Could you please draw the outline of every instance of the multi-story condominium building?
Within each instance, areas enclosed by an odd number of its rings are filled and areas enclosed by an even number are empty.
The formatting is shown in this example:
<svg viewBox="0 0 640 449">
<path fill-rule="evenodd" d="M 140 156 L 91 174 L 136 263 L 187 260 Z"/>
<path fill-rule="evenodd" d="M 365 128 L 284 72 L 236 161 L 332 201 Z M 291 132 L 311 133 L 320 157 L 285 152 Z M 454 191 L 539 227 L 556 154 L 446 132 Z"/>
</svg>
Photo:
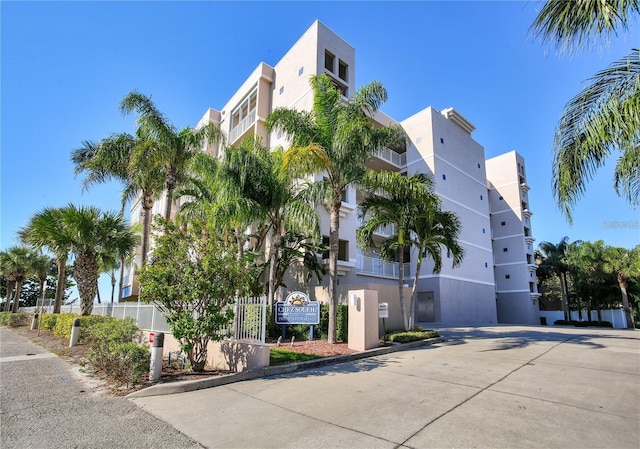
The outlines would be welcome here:
<svg viewBox="0 0 640 449">
<path fill-rule="evenodd" d="M 399 148 L 385 148 L 378 150 L 367 166 L 372 169 L 396 171 L 409 174 L 429 173 L 435 181 L 435 191 L 442 199 L 444 208 L 457 213 L 463 225 L 459 241 L 465 250 L 464 262 L 454 270 L 445 253 L 441 273 L 433 274 L 433 264 L 424 263 L 418 280 L 416 314 L 416 322 L 481 323 L 511 322 L 534 324 L 538 322 L 537 311 L 530 307 L 535 296 L 530 291 L 530 281 L 535 294 L 535 266 L 532 261 L 528 207 L 523 206 L 527 201 L 512 200 L 511 183 L 513 178 L 514 192 L 526 194 L 519 177 L 518 167 L 525 167 L 522 158 L 512 153 L 485 161 L 484 148 L 471 137 L 475 127 L 452 107 L 441 112 L 429 107 L 399 122 L 379 111 L 371 120 L 382 125 L 398 122 L 407 134 L 406 144 Z M 278 106 L 310 111 L 313 103 L 313 92 L 309 83 L 310 75 L 327 74 L 346 98 L 355 91 L 355 49 L 321 23 L 316 20 L 274 67 L 261 62 L 221 109 L 208 109 L 198 124 L 215 123 L 227 137 L 227 144 L 236 145 L 247 136 L 258 136 L 269 147 L 287 146 L 286 136 L 276 132 L 268 133 L 264 124 L 269 113 Z M 388 292 L 397 284 L 399 270 L 403 270 L 406 282 L 411 282 L 415 267 L 415 253 L 401 268 L 397 263 L 383 261 L 375 250 L 361 251 L 356 244 L 356 230 L 362 225 L 357 216 L 357 206 L 364 195 L 354 185 L 345 192 L 340 214 L 339 273 L 340 288 L 378 288 Z M 517 232 L 500 228 L 498 214 L 519 216 L 522 220 Z M 329 227 L 329 212 L 321 206 L 318 210 L 322 234 L 328 241 Z M 497 191 L 505 198 L 503 211 L 491 202 Z M 137 287 L 129 275 L 125 293 L 135 296 Z M 379 229 L 376 236 L 380 241 L 393 233 L 393 229 Z M 510 247 L 509 258 L 495 252 L 498 246 Z M 505 267 L 512 267 L 510 283 L 504 284 Z M 297 285 L 295 280 L 287 284 L 291 290 L 310 287 Z M 134 205 L 132 216 L 137 221 L 140 211 L 139 205 Z M 220 148 L 210 147 L 206 150 L 217 156 Z M 516 266 L 526 272 L 527 278 L 516 273 Z M 527 240 L 528 247 L 515 247 Z M 526 289 L 528 302 L 523 300 Z M 489 166 L 493 175 L 488 178 Z"/>
<path fill-rule="evenodd" d="M 498 318 L 500 322 L 537 324 L 539 320 L 539 309 L 538 300 L 540 296 L 537 290 L 536 271 L 531 223 L 531 214 L 528 197 L 529 185 L 527 185 L 524 158 L 516 152 L 512 151 L 487 160 L 486 166 L 491 216 L 491 223 Z"/>
</svg>

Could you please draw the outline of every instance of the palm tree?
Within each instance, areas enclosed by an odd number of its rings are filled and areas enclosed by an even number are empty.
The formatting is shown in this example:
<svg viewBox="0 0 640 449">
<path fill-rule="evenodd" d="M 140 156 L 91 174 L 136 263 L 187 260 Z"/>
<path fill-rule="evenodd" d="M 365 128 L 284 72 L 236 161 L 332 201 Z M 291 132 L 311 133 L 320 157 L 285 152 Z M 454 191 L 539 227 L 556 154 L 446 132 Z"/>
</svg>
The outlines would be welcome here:
<svg viewBox="0 0 640 449">
<path fill-rule="evenodd" d="M 13 295 L 15 284 L 15 280 L 10 265 L 8 256 L 5 251 L 0 251 L 0 272 L 6 284 L 6 300 L 1 311 L 5 312 L 9 311 L 11 303 L 11 299 Z"/>
<path fill-rule="evenodd" d="M 448 256 L 452 258 L 452 268 L 458 267 L 462 262 L 465 252 L 458 242 L 458 237 L 461 230 L 461 224 L 457 215 L 449 211 L 443 211 L 437 197 L 431 196 L 422 207 L 423 211 L 414 217 L 412 229 L 413 233 L 413 245 L 417 250 L 417 258 L 416 269 L 412 289 L 410 308 L 410 318 L 409 329 L 413 328 L 416 297 L 417 297 L 417 285 L 424 256 L 434 261 L 433 273 L 440 273 L 442 266 L 442 252 L 446 251 Z"/>
<path fill-rule="evenodd" d="M 121 200 L 123 211 L 126 204 L 136 198 L 140 198 L 141 206 L 143 212 L 142 237 L 142 266 L 146 265 L 151 227 L 151 213 L 154 203 L 160 196 L 163 190 L 164 182 L 164 175 L 162 170 L 153 159 L 147 156 L 157 144 L 140 128 L 135 137 L 126 133 L 110 136 L 97 144 L 86 140 L 83 146 L 72 151 L 72 160 L 75 165 L 75 174 L 86 173 L 82 188 L 87 188 L 93 184 L 107 182 L 112 179 L 119 180 L 123 185 Z"/>
<path fill-rule="evenodd" d="M 19 305 L 20 297 L 24 281 L 33 271 L 32 263 L 34 255 L 29 248 L 22 246 L 12 246 L 1 254 L 3 270 L 7 274 L 9 279 L 15 282 L 15 290 L 12 307 L 12 312 L 17 313 L 19 309 Z"/>
<path fill-rule="evenodd" d="M 460 226 L 459 220 L 455 214 L 441 210 L 439 198 L 432 192 L 433 181 L 429 175 L 420 173 L 409 176 L 396 172 L 369 172 L 362 182 L 367 191 L 365 198 L 359 205 L 359 218 L 371 217 L 356 233 L 359 246 L 364 249 L 374 246 L 374 233 L 379 228 L 392 225 L 395 233 L 385 240 L 380 247 L 381 256 L 388 260 L 398 260 L 399 266 L 398 288 L 400 304 L 405 330 L 413 328 L 415 300 L 418 279 L 424 256 L 432 258 L 434 262 L 434 272 L 440 272 L 442 265 L 441 251 L 446 248 L 453 256 L 453 265 L 457 267 L 462 261 L 464 252 L 457 242 Z M 409 313 L 406 312 L 404 304 L 404 256 L 412 247 L 416 247 L 418 254 L 415 277 L 413 283 Z"/>
<path fill-rule="evenodd" d="M 404 133 L 399 126 L 376 127 L 370 119 L 387 99 L 387 92 L 379 82 L 372 82 L 362 87 L 346 101 L 328 76 L 323 74 L 311 77 L 310 81 L 314 92 L 314 103 L 311 111 L 300 111 L 293 109 L 277 108 L 268 116 L 265 124 L 269 131 L 280 130 L 290 138 L 291 146 L 284 154 L 284 164 L 286 169 L 301 176 L 322 175 L 321 179 L 308 186 L 307 197 L 325 204 L 330 213 L 329 236 L 329 316 L 328 341 L 335 344 L 337 293 L 337 278 L 340 210 L 343 193 L 348 186 L 362 179 L 365 173 L 365 165 L 377 149 L 384 145 L 395 145 L 404 142 Z"/>
<path fill-rule="evenodd" d="M 625 248 L 613 247 L 607 247 L 605 250 L 605 262 L 603 267 L 605 271 L 615 275 L 620 289 L 624 309 L 627 321 L 627 327 L 632 330 L 634 327 L 633 315 L 629 304 L 628 293 L 628 286 L 630 279 L 640 279 L 640 246 L 636 246 L 635 248 L 630 250 Z"/>
<path fill-rule="evenodd" d="M 311 247 L 301 242 L 310 238 L 319 239 L 319 227 L 316 210 L 299 197 L 294 177 L 284 170 L 282 149 L 271 151 L 262 145 L 258 139 L 247 138 L 239 146 L 226 149 L 222 161 L 205 154 L 196 155 L 191 166 L 198 176 L 192 178 L 190 187 L 179 191 L 178 195 L 190 198 L 180 208 L 180 215 L 211 219 L 222 229 L 230 229 L 237 241 L 239 261 L 243 258 L 244 245 L 247 239 L 246 229 L 252 225 L 256 231 L 252 236 L 253 250 L 268 253 L 269 283 L 268 299 L 271 306 L 284 271 L 294 262 L 294 258 L 279 249 L 286 244 L 294 252 Z M 293 244 L 294 236 L 302 240 Z M 312 260 L 303 258 L 307 263 Z M 310 271 L 315 271 L 315 265 Z"/>
<path fill-rule="evenodd" d="M 39 298 L 44 299 L 44 294 L 46 283 L 48 276 L 54 274 L 56 270 L 55 268 L 56 264 L 55 260 L 44 254 L 34 254 L 31 263 L 32 273 L 38 278 L 39 286 Z"/>
<path fill-rule="evenodd" d="M 100 261 L 107 258 L 112 259 L 126 257 L 132 253 L 137 242 L 137 238 L 124 219 L 121 213 L 103 212 L 94 207 L 77 207 L 71 204 L 62 209 L 62 223 L 65 230 L 71 236 L 71 250 L 74 255 L 74 261 L 73 274 L 77 284 L 81 302 L 81 315 L 90 315 L 97 289 L 97 282 L 100 271 Z"/>
<path fill-rule="evenodd" d="M 24 243 L 38 249 L 46 248 L 54 255 L 58 271 L 55 301 L 53 313 L 60 313 L 60 311 L 66 287 L 66 268 L 68 259 L 72 244 L 72 236 L 69 234 L 62 221 L 63 208 L 46 208 L 33 216 L 30 220 L 28 224 L 19 231 L 19 236 Z"/>
<path fill-rule="evenodd" d="M 597 73 L 582 90 L 566 106 L 556 130 L 554 141 L 553 188 L 558 203 L 570 222 L 572 208 L 585 191 L 586 184 L 614 150 L 621 152 L 614 173 L 614 186 L 617 194 L 626 197 L 631 205 L 640 205 L 640 69 L 640 51 L 634 48 L 629 55 L 615 62 L 608 68 Z M 640 2 L 635 0 L 570 1 L 562 0 L 548 0 L 536 18 L 532 27 L 534 34 L 544 40 L 555 41 L 561 49 L 580 47 L 600 36 L 608 37 L 617 33 L 618 29 L 626 29 L 633 16 L 640 14 Z"/>
<path fill-rule="evenodd" d="M 565 235 L 557 245 L 550 242 L 540 242 L 539 247 L 542 257 L 541 264 L 547 267 L 560 279 L 562 297 L 562 302 L 565 319 L 566 321 L 570 320 L 567 273 L 568 267 L 566 259 L 569 245 L 569 238 Z"/>
<path fill-rule="evenodd" d="M 187 167 L 189 162 L 195 154 L 199 153 L 205 144 L 222 141 L 223 137 L 220 129 L 212 124 L 208 124 L 198 129 L 187 127 L 180 131 L 160 112 L 150 98 L 134 90 L 124 97 L 120 105 L 121 110 L 125 115 L 135 111 L 138 115 L 137 121 L 139 132 L 153 141 L 154 145 L 149 147 L 142 156 L 148 159 L 153 166 L 160 169 L 164 177 L 164 187 L 166 191 L 165 220 L 171 219 L 173 203 L 173 195 L 175 188 L 188 179 Z"/>
</svg>

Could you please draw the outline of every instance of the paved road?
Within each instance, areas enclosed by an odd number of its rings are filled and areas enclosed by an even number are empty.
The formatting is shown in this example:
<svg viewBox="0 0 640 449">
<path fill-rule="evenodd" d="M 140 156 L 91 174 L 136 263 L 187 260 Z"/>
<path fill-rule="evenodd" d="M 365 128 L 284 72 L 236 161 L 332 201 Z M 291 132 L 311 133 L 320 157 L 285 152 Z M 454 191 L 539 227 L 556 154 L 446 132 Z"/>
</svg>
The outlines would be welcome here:
<svg viewBox="0 0 640 449">
<path fill-rule="evenodd" d="M 163 422 L 140 409 L 125 398 L 105 398 L 89 392 L 91 386 L 77 372 L 73 367 L 56 356 L 5 328 L 0 328 L 0 446 L 4 449 L 37 448 L 98 448 L 102 449 L 123 448 L 152 448 L 156 449 L 191 448 L 201 448 L 199 444 Z"/>
<path fill-rule="evenodd" d="M 133 402 L 207 447 L 240 448 L 450 448 L 640 448 L 640 332 L 562 328 L 497 326 L 484 328 L 441 328 L 439 332 L 449 340 L 439 345 L 311 370 L 300 373 L 260 379 L 176 395 L 136 398 Z"/>
</svg>

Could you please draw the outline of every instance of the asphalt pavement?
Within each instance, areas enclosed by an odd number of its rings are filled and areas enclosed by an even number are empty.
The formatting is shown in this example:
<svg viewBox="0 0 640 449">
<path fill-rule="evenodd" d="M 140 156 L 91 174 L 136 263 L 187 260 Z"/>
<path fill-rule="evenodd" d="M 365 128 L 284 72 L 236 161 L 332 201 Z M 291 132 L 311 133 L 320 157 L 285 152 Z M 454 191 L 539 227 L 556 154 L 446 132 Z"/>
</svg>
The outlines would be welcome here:
<svg viewBox="0 0 640 449">
<path fill-rule="evenodd" d="M 201 445 L 164 422 L 141 409 L 125 398 L 104 397 L 91 392 L 93 386 L 87 377 L 80 374 L 77 367 L 69 364 L 53 354 L 5 328 L 0 327 L 0 448 L 5 449 L 85 448 L 108 449 L 117 448 L 190 449 L 201 448 Z"/>
<path fill-rule="evenodd" d="M 370 358 L 179 394 L 133 398 L 132 402 L 209 448 L 629 448 L 640 449 L 640 332 L 627 330 L 544 327 L 494 326 L 471 328 L 439 327 L 439 332 L 447 339 L 444 343 Z"/>
</svg>

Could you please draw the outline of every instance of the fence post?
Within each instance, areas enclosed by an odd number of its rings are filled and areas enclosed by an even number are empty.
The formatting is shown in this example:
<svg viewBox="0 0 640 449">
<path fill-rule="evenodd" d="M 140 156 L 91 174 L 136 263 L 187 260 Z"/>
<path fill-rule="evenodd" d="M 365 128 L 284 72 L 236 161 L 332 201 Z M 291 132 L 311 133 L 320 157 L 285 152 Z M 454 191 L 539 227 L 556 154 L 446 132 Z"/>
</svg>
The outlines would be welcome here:
<svg viewBox="0 0 640 449">
<path fill-rule="evenodd" d="M 262 312 L 261 329 L 261 344 L 263 345 L 265 344 L 266 330 L 266 309 L 267 303 L 266 301 L 267 299 L 264 295 L 261 299 Z"/>
</svg>

